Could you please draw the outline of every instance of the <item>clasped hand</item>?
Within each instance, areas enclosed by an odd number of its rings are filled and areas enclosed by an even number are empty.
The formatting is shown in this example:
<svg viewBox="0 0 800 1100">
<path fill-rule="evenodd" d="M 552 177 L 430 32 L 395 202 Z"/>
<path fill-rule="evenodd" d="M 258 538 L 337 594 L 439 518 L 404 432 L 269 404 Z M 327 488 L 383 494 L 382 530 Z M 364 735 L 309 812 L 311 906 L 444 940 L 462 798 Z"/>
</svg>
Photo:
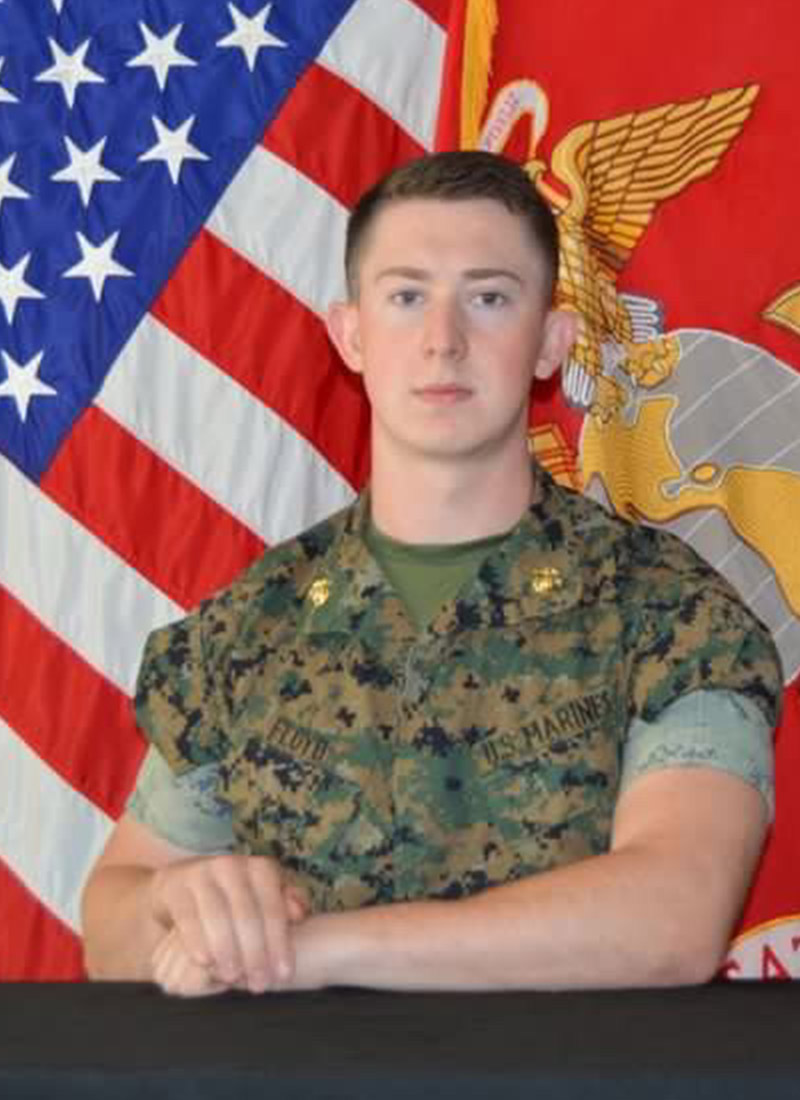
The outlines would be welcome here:
<svg viewBox="0 0 800 1100">
<path fill-rule="evenodd" d="M 170 864 L 155 871 L 150 886 L 151 912 L 165 930 L 150 959 L 153 979 L 165 992 L 186 996 L 209 995 L 236 988 L 256 993 L 293 988 L 295 957 L 292 927 L 309 917 L 309 901 L 302 890 L 286 880 L 277 862 L 263 857 L 231 854 L 205 857 Z"/>
</svg>

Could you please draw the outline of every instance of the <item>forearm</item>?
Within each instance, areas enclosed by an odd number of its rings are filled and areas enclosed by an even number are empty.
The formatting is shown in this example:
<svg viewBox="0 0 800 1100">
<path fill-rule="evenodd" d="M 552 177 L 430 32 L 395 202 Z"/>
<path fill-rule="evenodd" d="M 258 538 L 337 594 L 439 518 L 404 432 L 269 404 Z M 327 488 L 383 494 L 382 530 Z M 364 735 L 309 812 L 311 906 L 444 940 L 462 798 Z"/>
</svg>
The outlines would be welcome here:
<svg viewBox="0 0 800 1100">
<path fill-rule="evenodd" d="M 693 984 L 710 979 L 721 964 L 764 840 L 767 817 L 763 796 L 739 779 L 713 769 L 664 769 L 636 781 L 617 803 L 611 851 L 457 901 L 399 904 L 311 918 L 296 930 L 297 982 L 306 986 L 348 984 L 397 989 L 532 989 Z"/>
<path fill-rule="evenodd" d="M 727 941 L 727 927 L 710 936 L 692 918 L 698 901 L 682 868 L 671 874 L 668 860 L 658 866 L 650 854 L 626 851 L 601 856 L 459 901 L 399 904 L 313 918 L 297 931 L 299 980 L 313 984 L 346 984 L 395 989 L 443 989 L 464 990 L 642 986 L 691 984 L 710 979 L 720 961 Z"/>
<path fill-rule="evenodd" d="M 82 908 L 82 919 L 86 968 L 91 978 L 103 980 L 150 980 L 152 976 L 152 957 L 155 947 L 166 932 L 166 928 L 155 919 L 150 902 L 150 892 L 153 869 L 141 866 L 116 865 L 101 868 L 94 874 L 85 891 Z"/>
</svg>

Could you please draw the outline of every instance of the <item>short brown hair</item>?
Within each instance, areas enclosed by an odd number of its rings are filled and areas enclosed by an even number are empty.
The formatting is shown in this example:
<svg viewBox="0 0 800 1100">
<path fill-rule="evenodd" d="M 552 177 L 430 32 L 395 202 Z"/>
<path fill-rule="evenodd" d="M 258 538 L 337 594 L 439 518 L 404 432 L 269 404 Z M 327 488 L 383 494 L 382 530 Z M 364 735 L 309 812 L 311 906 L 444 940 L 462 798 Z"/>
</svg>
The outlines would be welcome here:
<svg viewBox="0 0 800 1100">
<path fill-rule="evenodd" d="M 361 254 L 370 228 L 383 208 L 396 201 L 424 198 L 458 201 L 487 198 L 498 202 L 511 212 L 520 216 L 528 227 L 532 240 L 541 253 L 549 279 L 546 291 L 550 300 L 558 277 L 559 244 L 556 220 L 546 200 L 539 195 L 526 172 L 518 163 L 499 155 L 483 151 L 465 150 L 434 153 L 413 160 L 394 170 L 364 193 L 350 214 L 347 228 L 345 250 L 345 270 L 349 296 L 356 299 L 358 293 L 358 270 Z"/>
</svg>

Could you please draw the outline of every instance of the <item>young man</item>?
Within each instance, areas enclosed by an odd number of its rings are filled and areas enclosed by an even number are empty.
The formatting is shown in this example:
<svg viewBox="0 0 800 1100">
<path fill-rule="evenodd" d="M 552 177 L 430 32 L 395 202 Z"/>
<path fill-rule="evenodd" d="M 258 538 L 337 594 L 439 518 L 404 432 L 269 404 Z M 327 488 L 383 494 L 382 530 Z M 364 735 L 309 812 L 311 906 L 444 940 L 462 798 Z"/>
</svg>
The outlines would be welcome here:
<svg viewBox="0 0 800 1100">
<path fill-rule="evenodd" d="M 391 988 L 470 989 L 664 984 L 706 981 L 720 964 L 763 842 L 771 798 L 770 738 L 781 687 L 778 662 L 769 635 L 714 572 L 672 537 L 630 525 L 553 483 L 528 457 L 527 432 L 530 384 L 557 371 L 575 336 L 576 317 L 550 308 L 559 252 L 553 218 L 518 165 L 484 153 L 445 153 L 406 165 L 365 195 L 351 218 L 346 261 L 350 299 L 330 309 L 329 331 L 348 368 L 362 375 L 372 408 L 372 475 L 369 491 L 351 508 L 264 557 L 227 591 L 148 641 L 137 698 L 140 723 L 153 743 L 135 793 L 87 886 L 83 905 L 87 966 L 94 977 L 155 979 L 166 990 L 195 995 L 237 987 L 260 991 L 352 984 Z"/>
</svg>

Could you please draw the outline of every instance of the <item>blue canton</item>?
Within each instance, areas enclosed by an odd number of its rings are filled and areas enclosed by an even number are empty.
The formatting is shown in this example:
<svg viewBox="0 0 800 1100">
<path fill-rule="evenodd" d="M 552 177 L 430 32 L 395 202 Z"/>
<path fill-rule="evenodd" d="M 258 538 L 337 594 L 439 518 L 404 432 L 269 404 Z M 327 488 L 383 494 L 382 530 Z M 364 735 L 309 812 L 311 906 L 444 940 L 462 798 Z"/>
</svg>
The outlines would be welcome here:
<svg viewBox="0 0 800 1100">
<path fill-rule="evenodd" d="M 0 6 L 0 450 L 32 480 L 41 478 L 77 417 L 96 395 L 114 361 L 193 238 L 291 90 L 355 0 L 236 0 L 41 0 L 8 0 Z"/>
</svg>

